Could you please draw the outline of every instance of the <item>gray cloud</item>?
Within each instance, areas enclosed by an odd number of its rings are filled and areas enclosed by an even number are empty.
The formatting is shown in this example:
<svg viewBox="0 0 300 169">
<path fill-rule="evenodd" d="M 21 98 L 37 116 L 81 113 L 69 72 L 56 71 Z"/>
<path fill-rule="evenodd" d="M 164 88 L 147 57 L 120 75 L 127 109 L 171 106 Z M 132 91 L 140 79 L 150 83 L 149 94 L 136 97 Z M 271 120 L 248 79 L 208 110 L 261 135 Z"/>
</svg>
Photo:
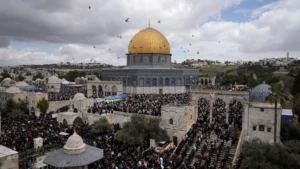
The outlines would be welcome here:
<svg viewBox="0 0 300 169">
<path fill-rule="evenodd" d="M 18 59 L 14 63 L 19 63 L 25 57 L 39 59 L 41 63 L 68 61 L 73 58 L 77 63 L 93 58 L 100 62 L 104 62 L 112 64 L 125 64 L 125 55 L 129 41 L 138 31 L 147 27 L 148 19 L 151 19 L 151 26 L 160 31 L 168 38 L 172 49 L 173 60 L 182 61 L 188 58 L 195 58 L 219 60 L 256 59 L 271 56 L 278 55 L 284 51 L 297 52 L 299 43 L 300 15 L 297 8 L 300 4 L 298 0 L 282 0 L 278 2 L 271 3 L 252 11 L 252 21 L 238 23 L 221 20 L 220 15 L 222 10 L 239 4 L 242 0 L 212 0 L 208 1 L 190 0 L 145 0 L 141 1 L 137 0 L 126 1 L 120 0 L 47 0 L 10 0 L 0 2 L 0 47 L 7 47 L 10 41 L 14 41 L 42 43 L 58 43 L 62 45 L 58 50 L 61 56 L 57 56 L 41 51 L 28 51 L 9 48 L 1 51 L 4 58 L 0 56 L 0 60 L 13 62 L 13 58 L 7 58 L 11 55 Z M 184 54 L 180 49 L 181 47 L 192 52 Z M 219 18 L 218 20 L 207 22 L 210 18 Z M 129 23 L 123 21 L 129 16 Z M 122 35 L 123 39 L 117 39 L 118 35 Z M 156 23 L 161 19 L 161 24 Z M 93 49 L 94 44 L 97 48 Z M 200 54 L 196 55 L 198 50 Z M 195 37 L 191 37 L 192 33 Z"/>
</svg>

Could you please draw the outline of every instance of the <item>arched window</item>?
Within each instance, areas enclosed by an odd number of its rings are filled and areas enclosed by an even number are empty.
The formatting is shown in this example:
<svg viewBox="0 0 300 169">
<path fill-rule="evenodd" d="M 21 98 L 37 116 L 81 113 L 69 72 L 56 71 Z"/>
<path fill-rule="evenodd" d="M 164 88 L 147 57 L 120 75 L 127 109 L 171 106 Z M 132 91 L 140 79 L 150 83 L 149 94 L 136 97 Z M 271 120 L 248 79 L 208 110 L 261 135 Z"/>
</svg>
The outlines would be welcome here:
<svg viewBox="0 0 300 169">
<path fill-rule="evenodd" d="M 144 85 L 144 80 L 145 79 L 141 78 L 139 80 L 139 86 L 143 87 Z"/>
<path fill-rule="evenodd" d="M 123 86 L 126 86 L 126 78 L 123 78 Z"/>
<path fill-rule="evenodd" d="M 157 80 L 158 79 L 154 78 L 152 80 L 152 86 L 157 86 Z"/>
<path fill-rule="evenodd" d="M 159 81 L 159 85 L 162 86 L 163 86 L 163 78 L 160 78 Z"/>
<path fill-rule="evenodd" d="M 174 86 L 175 86 L 175 78 L 172 78 L 171 81 L 171 85 Z"/>
<path fill-rule="evenodd" d="M 181 78 L 178 78 L 177 81 L 177 86 L 181 86 L 182 85 Z"/>
<path fill-rule="evenodd" d="M 205 79 L 205 85 L 208 85 L 208 81 L 209 80 Z"/>
<path fill-rule="evenodd" d="M 117 87 L 116 86 L 112 86 L 112 95 L 117 95 Z"/>
<path fill-rule="evenodd" d="M 173 124 L 173 119 L 171 119 L 173 118 L 169 119 L 169 123 L 172 124 Z"/>
<path fill-rule="evenodd" d="M 146 81 L 146 86 L 150 86 L 150 78 L 147 78 Z"/>
<path fill-rule="evenodd" d="M 165 81 L 165 86 L 169 86 L 169 78 L 166 78 Z"/>
<path fill-rule="evenodd" d="M 201 79 L 201 83 L 203 86 L 204 81 L 203 83 L 203 79 Z"/>
</svg>

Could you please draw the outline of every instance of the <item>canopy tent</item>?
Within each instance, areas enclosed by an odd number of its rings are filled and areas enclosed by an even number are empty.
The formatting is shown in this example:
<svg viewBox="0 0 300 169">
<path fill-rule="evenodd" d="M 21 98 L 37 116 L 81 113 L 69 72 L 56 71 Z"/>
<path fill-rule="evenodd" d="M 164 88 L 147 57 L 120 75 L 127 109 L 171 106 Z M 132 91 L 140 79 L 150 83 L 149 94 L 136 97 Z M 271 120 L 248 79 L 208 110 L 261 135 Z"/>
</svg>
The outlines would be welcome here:
<svg viewBox="0 0 300 169">
<path fill-rule="evenodd" d="M 293 118 L 293 113 L 291 109 L 282 109 L 282 112 L 281 119 L 290 120 L 294 119 Z"/>
<path fill-rule="evenodd" d="M 103 98 L 97 98 L 95 99 L 94 100 L 95 103 L 100 103 L 106 100 Z"/>
<path fill-rule="evenodd" d="M 124 94 L 119 94 L 121 95 L 117 95 L 123 99 L 126 99 L 128 97 Z"/>
<path fill-rule="evenodd" d="M 66 80 L 61 83 L 67 85 L 73 85 L 77 83 L 73 82 L 70 82 Z"/>
<path fill-rule="evenodd" d="M 24 88 L 20 88 L 21 91 L 30 92 L 30 91 L 37 92 L 41 91 L 41 89 L 40 88 L 32 87 L 28 87 Z"/>
<path fill-rule="evenodd" d="M 107 96 L 109 97 L 105 97 L 105 102 L 109 102 L 107 103 L 112 102 L 116 102 L 121 100 L 121 98 L 117 96 Z"/>
</svg>

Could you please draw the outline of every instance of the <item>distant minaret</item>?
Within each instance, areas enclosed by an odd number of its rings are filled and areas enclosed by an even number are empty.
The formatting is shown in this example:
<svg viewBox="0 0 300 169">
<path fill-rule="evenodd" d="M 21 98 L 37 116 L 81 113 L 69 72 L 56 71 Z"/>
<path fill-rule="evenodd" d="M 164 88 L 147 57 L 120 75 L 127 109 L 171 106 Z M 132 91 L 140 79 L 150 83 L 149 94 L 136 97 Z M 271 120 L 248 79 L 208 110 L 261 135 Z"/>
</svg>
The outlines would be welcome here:
<svg viewBox="0 0 300 169">
<path fill-rule="evenodd" d="M 287 52 L 287 62 L 289 59 L 289 52 Z"/>
</svg>

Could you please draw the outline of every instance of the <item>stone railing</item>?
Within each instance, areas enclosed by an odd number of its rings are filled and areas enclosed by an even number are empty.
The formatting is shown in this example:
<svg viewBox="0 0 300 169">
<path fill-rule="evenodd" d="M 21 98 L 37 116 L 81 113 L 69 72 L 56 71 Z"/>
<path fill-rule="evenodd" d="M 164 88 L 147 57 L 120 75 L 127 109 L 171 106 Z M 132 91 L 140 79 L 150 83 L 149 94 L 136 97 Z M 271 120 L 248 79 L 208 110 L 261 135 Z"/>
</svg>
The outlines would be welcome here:
<svg viewBox="0 0 300 169">
<path fill-rule="evenodd" d="M 238 158 L 242 150 L 242 146 L 244 141 L 245 135 L 245 129 L 241 129 L 243 130 L 241 131 L 237 147 L 235 153 L 232 163 L 232 166 L 235 165 Z"/>
</svg>

